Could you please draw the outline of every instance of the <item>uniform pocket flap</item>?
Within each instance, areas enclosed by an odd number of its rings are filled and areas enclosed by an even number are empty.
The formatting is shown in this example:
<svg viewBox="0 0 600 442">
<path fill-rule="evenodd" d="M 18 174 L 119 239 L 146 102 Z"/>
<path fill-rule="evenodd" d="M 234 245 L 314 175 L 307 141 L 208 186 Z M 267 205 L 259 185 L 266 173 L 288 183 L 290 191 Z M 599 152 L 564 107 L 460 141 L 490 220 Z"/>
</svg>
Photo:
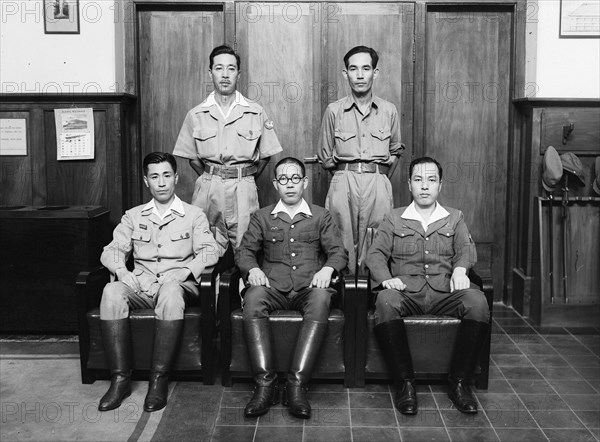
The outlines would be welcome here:
<svg viewBox="0 0 600 442">
<path fill-rule="evenodd" d="M 391 131 L 389 130 L 379 129 L 381 130 L 375 130 L 371 131 L 371 135 L 374 137 L 380 139 L 378 140 L 383 140 L 387 139 L 391 137 Z"/>
<path fill-rule="evenodd" d="M 179 230 L 181 231 L 174 232 L 170 234 L 170 237 L 172 241 L 176 241 L 185 239 L 189 239 L 191 236 L 189 231 L 187 230 Z"/>
<path fill-rule="evenodd" d="M 415 231 L 411 229 L 403 228 L 399 228 L 394 230 L 394 235 L 401 237 L 413 236 L 415 233 Z"/>
<path fill-rule="evenodd" d="M 265 234 L 265 238 L 267 242 L 274 242 L 283 241 L 283 232 L 281 231 L 270 231 Z"/>
<path fill-rule="evenodd" d="M 206 128 L 202 128 L 200 129 L 194 129 L 193 132 L 193 137 L 202 141 L 215 137 L 217 134 L 217 129 Z"/>
<path fill-rule="evenodd" d="M 250 141 L 255 140 L 260 137 L 261 133 L 261 131 L 256 129 L 248 130 L 244 130 L 238 129 L 238 132 L 237 130 L 238 135 Z"/>
<path fill-rule="evenodd" d="M 438 234 L 448 237 L 451 237 L 455 235 L 455 230 L 453 229 L 447 228 L 443 228 L 438 230 Z"/>
<path fill-rule="evenodd" d="M 148 231 L 138 230 L 134 230 L 132 235 L 132 239 L 138 241 L 149 242 L 151 238 L 151 233 Z"/>
<path fill-rule="evenodd" d="M 335 131 L 335 137 L 341 139 L 342 141 L 346 141 L 356 136 L 356 133 L 352 132 L 347 132 Z"/>
<path fill-rule="evenodd" d="M 298 235 L 298 239 L 301 241 L 305 241 L 310 242 L 319 240 L 319 232 L 317 231 L 310 231 L 306 232 L 302 232 Z"/>
</svg>

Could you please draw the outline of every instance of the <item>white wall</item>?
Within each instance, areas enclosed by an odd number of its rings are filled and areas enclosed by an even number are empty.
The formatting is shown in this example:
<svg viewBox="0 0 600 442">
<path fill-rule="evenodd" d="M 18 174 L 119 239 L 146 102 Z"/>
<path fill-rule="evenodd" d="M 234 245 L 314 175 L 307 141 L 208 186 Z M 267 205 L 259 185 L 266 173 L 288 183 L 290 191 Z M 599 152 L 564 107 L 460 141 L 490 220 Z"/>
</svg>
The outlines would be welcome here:
<svg viewBox="0 0 600 442">
<path fill-rule="evenodd" d="M 540 0 L 536 2 L 531 2 L 528 7 L 528 17 L 532 19 L 537 11 L 537 43 L 535 75 L 535 82 L 537 86 L 536 97 L 579 98 L 600 98 L 600 39 L 580 38 L 559 38 L 560 0 Z M 533 35 L 528 33 L 528 39 Z"/>
<path fill-rule="evenodd" d="M 100 93 L 115 92 L 115 43 L 114 4 L 112 0 L 80 0 L 80 34 L 44 34 L 44 28 L 42 0 L 0 0 L 0 80 L 2 93 L 71 93 L 75 92 Z"/>
</svg>

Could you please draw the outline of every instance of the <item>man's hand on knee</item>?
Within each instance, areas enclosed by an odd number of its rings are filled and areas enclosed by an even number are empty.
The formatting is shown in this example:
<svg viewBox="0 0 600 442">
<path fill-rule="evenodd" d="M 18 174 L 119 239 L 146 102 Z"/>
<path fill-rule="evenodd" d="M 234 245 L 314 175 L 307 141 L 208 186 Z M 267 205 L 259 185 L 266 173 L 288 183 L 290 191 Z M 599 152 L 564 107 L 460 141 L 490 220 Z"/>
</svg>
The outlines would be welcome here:
<svg viewBox="0 0 600 442">
<path fill-rule="evenodd" d="M 260 268 L 256 267 L 249 271 L 248 281 L 250 285 L 257 286 L 263 286 L 270 287 L 269 281 L 267 277 L 263 271 Z"/>
<path fill-rule="evenodd" d="M 451 293 L 457 290 L 469 289 L 470 285 L 470 281 L 466 273 L 466 269 L 462 267 L 458 267 L 454 269 L 450 282 L 450 289 Z"/>
<path fill-rule="evenodd" d="M 387 289 L 395 289 L 401 291 L 405 289 L 407 285 L 403 283 L 401 279 L 396 277 L 396 278 L 389 279 L 382 282 L 382 286 Z"/>
<path fill-rule="evenodd" d="M 116 270 L 116 274 L 117 280 L 127 285 L 137 293 L 141 292 L 141 286 L 138 279 L 136 275 L 124 268 Z"/>
<path fill-rule="evenodd" d="M 187 280 L 191 274 L 191 273 L 190 269 L 186 268 L 182 268 L 180 269 L 168 272 L 165 276 L 163 280 L 163 284 L 170 281 L 179 282 L 183 282 Z"/>
<path fill-rule="evenodd" d="M 332 267 L 324 266 L 321 270 L 314 275 L 311 283 L 311 287 L 322 288 L 328 288 L 330 285 L 334 269 Z"/>
</svg>

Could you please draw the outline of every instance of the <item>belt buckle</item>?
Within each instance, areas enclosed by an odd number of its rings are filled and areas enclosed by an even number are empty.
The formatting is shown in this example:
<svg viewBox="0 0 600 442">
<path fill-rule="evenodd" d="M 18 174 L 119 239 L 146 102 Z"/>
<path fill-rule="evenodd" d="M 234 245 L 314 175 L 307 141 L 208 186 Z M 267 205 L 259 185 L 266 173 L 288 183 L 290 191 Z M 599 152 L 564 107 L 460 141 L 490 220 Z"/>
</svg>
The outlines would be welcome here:
<svg viewBox="0 0 600 442">
<path fill-rule="evenodd" d="M 363 164 L 365 163 L 360 162 L 358 163 L 357 164 L 357 173 L 363 173 Z"/>
<path fill-rule="evenodd" d="M 238 181 L 242 179 L 243 178 L 242 171 L 243 173 L 243 169 L 244 168 L 240 167 L 235 168 L 237 169 L 237 177 Z"/>
</svg>

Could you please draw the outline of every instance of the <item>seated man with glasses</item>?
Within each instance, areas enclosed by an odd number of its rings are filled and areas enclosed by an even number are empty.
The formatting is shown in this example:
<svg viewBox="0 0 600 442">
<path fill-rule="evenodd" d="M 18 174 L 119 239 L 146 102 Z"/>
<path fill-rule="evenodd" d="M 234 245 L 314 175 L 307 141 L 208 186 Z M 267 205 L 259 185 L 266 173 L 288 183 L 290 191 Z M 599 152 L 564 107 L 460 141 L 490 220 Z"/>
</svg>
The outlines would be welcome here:
<svg viewBox="0 0 600 442">
<path fill-rule="evenodd" d="M 348 257 L 341 240 L 341 236 L 328 211 L 321 207 L 306 203 L 302 196 L 308 184 L 304 164 L 296 158 L 289 157 L 279 161 L 276 166 L 273 184 L 281 197 L 278 203 L 254 212 L 251 216 L 249 226 L 235 255 L 235 261 L 248 285 L 243 296 L 243 324 L 245 337 L 256 385 L 252 398 L 245 408 L 245 415 L 249 417 L 259 416 L 268 412 L 270 406 L 279 403 L 279 393 L 273 345 L 269 320 L 269 313 L 276 310 L 299 310 L 303 315 L 302 326 L 297 338 L 284 392 L 283 401 L 293 416 L 308 419 L 312 412 L 306 397 L 306 386 L 310 379 L 315 360 L 326 335 L 331 297 L 336 291 L 330 287 L 333 271 L 341 272 L 347 267 Z M 263 257 L 259 263 L 260 253 Z"/>
</svg>

